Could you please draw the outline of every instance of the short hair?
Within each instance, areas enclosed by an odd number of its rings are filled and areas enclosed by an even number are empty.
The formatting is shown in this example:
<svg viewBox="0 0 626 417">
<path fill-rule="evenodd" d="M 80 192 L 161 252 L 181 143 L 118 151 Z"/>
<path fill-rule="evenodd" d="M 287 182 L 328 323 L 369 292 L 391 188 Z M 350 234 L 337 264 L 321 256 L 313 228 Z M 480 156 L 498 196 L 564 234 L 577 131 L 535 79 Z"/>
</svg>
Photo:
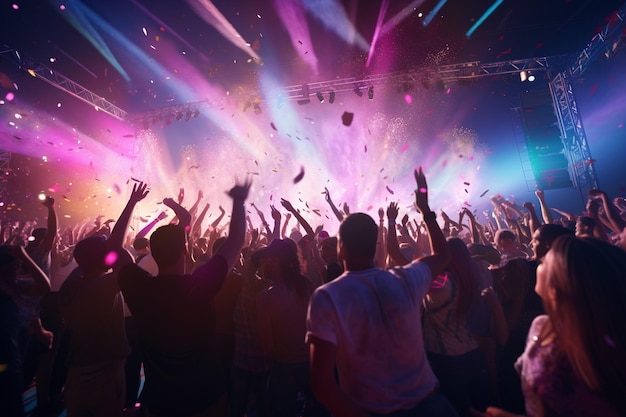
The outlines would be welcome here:
<svg viewBox="0 0 626 417">
<path fill-rule="evenodd" d="M 143 237 L 139 237 L 134 240 L 133 244 L 133 248 L 136 250 L 140 250 L 144 249 L 149 248 L 149 241 L 147 238 Z"/>
<path fill-rule="evenodd" d="M 180 256 L 184 253 L 186 246 L 186 237 L 184 228 L 178 225 L 170 224 L 159 227 L 153 232 L 150 238 L 151 253 L 155 261 L 160 268 L 168 267 L 173 265 L 178 261 Z"/>
<path fill-rule="evenodd" d="M 346 255 L 352 258 L 360 258 L 373 260 L 375 256 L 378 233 L 378 227 L 372 217 L 364 213 L 353 213 L 346 217 L 341 224 L 339 230 L 339 238 Z"/>
<path fill-rule="evenodd" d="M 91 236 L 77 242 L 73 251 L 73 255 L 78 265 L 86 272 L 96 271 L 98 270 L 105 271 L 109 268 L 106 265 L 106 259 L 108 252 L 107 242 L 105 236 Z"/>
<path fill-rule="evenodd" d="M 559 224 L 549 223 L 541 225 L 536 229 L 539 233 L 539 240 L 543 243 L 551 244 L 554 240 L 560 236 L 565 235 L 572 235 L 573 231 Z"/>
<path fill-rule="evenodd" d="M 47 228 L 37 228 L 32 231 L 31 235 L 34 239 L 33 242 L 38 242 L 42 240 L 46 237 L 47 233 Z"/>
<path fill-rule="evenodd" d="M 509 239 L 513 241 L 517 240 L 516 239 L 516 235 L 510 230 L 506 229 L 501 229 L 496 232 L 495 238 L 495 242 L 498 243 L 502 240 L 505 239 Z"/>
<path fill-rule="evenodd" d="M 596 220 L 594 218 L 586 216 L 582 216 L 578 218 L 579 223 L 582 225 L 592 229 L 595 228 L 596 224 Z"/>
</svg>

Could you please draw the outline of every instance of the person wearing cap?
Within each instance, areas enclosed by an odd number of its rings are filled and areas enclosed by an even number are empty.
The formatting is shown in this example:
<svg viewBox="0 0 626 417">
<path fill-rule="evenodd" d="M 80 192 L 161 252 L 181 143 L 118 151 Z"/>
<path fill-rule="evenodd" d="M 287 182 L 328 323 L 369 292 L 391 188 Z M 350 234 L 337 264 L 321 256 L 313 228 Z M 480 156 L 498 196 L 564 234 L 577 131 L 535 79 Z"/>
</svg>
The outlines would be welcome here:
<svg viewBox="0 0 626 417">
<path fill-rule="evenodd" d="M 339 228 L 339 256 L 343 260 L 346 272 L 338 278 L 316 289 L 310 301 L 307 322 L 306 340 L 310 346 L 311 375 L 310 379 L 311 387 L 317 399 L 336 417 L 351 416 L 364 417 L 374 415 L 418 415 L 426 417 L 458 416 L 454 408 L 438 391 L 438 382 L 426 358 L 421 323 L 421 302 L 437 276 L 444 271 L 450 260 L 450 253 L 443 234 L 436 220 L 436 214 L 429 208 L 426 178 L 421 168 L 414 173 L 417 186 L 415 203 L 427 226 L 432 251 L 431 255 L 401 267 L 385 270 L 375 267 L 375 258 L 378 229 L 375 221 L 365 213 L 351 214 L 344 219 Z M 338 375 L 338 383 L 335 377 L 335 368 Z M 389 228 L 396 228 L 390 221 Z"/>
<path fill-rule="evenodd" d="M 309 279 L 301 273 L 297 244 L 292 239 L 274 239 L 267 247 L 260 249 L 253 254 L 253 260 L 260 263 L 263 276 L 274 282 L 271 287 L 260 292 L 257 298 L 257 316 L 261 345 L 270 355 L 272 362 L 268 384 L 268 402 L 272 416 L 285 417 L 294 416 L 298 411 L 298 392 L 305 394 L 305 401 L 309 399 L 307 384 L 308 380 L 308 348 L 305 341 L 307 305 L 314 287 Z"/>
<path fill-rule="evenodd" d="M 76 243 L 73 254 L 78 266 L 66 279 L 59 291 L 61 311 L 69 338 L 68 369 L 65 391 L 65 397 L 68 417 L 88 415 L 92 416 L 110 417 L 121 416 L 124 408 L 125 379 L 124 366 L 129 349 L 125 333 L 121 294 L 117 281 L 117 275 L 122 265 L 134 262 L 132 256 L 122 248 L 126 231 L 134 206 L 148 195 L 147 184 L 139 183 L 134 185 L 129 199 L 108 239 L 103 236 L 90 236 Z"/>
<path fill-rule="evenodd" d="M 161 226 L 153 232 L 150 238 L 151 251 L 160 272 L 155 278 L 135 264 L 128 265 L 119 273 L 119 285 L 133 316 L 139 337 L 144 361 L 145 381 L 141 397 L 146 415 L 159 417 L 166 416 L 184 417 L 188 416 L 207 415 L 223 407 L 226 399 L 221 389 L 222 383 L 218 370 L 219 366 L 211 355 L 215 346 L 214 298 L 239 256 L 245 237 L 245 202 L 252 184 L 248 181 L 234 186 L 228 193 L 233 202 L 228 236 L 209 261 L 195 269 L 191 274 L 186 273 L 185 265 L 188 254 L 186 226 L 190 223 L 190 214 L 170 198 L 163 201 L 175 211 L 181 223 Z"/>
</svg>

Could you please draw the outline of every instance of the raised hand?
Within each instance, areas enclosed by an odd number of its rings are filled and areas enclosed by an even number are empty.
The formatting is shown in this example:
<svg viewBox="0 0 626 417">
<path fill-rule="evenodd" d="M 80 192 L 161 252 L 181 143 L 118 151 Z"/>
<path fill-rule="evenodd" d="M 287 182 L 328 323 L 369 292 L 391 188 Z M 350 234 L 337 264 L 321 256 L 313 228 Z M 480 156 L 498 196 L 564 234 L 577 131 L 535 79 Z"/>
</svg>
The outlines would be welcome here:
<svg viewBox="0 0 626 417">
<path fill-rule="evenodd" d="M 243 184 L 237 184 L 228 191 L 227 193 L 233 200 L 238 201 L 244 201 L 247 199 L 249 191 L 251 187 L 252 183 L 251 179 L 246 179 Z"/>
<path fill-rule="evenodd" d="M 349 215 L 350 213 L 350 209 L 347 202 L 344 202 L 343 206 L 343 210 L 346 215 Z"/>
<path fill-rule="evenodd" d="M 415 192 L 416 198 L 415 202 L 417 209 L 423 214 L 431 211 L 428 202 L 428 188 L 425 176 L 422 167 L 420 167 L 414 171 L 414 175 L 416 182 L 417 187 Z"/>
<path fill-rule="evenodd" d="M 399 213 L 398 204 L 395 202 L 391 202 L 388 207 L 386 212 L 388 220 L 392 220 L 394 221 L 396 220 Z M 407 222 L 408 220 L 408 215 L 407 217 Z"/>
<path fill-rule="evenodd" d="M 382 222 L 384 219 L 385 212 L 383 208 L 381 206 L 378 210 L 379 220 Z"/>
<path fill-rule="evenodd" d="M 291 203 L 287 200 L 283 198 L 281 198 L 281 205 L 288 211 L 293 213 L 295 210 Z"/>
<path fill-rule="evenodd" d="M 325 200 L 328 202 L 332 201 L 331 200 L 330 194 L 328 188 L 327 190 L 327 186 L 326 188 L 325 186 L 323 194 L 325 195 Z"/>
<path fill-rule="evenodd" d="M 179 188 L 178 200 L 178 204 L 182 204 L 182 203 L 184 199 L 185 191 L 184 193 L 184 188 Z"/>
<path fill-rule="evenodd" d="M 168 207 L 172 208 L 173 206 L 179 204 L 177 203 L 172 198 L 166 197 L 168 198 L 164 198 L 162 202 L 164 202 L 162 203 Z"/>
<path fill-rule="evenodd" d="M 130 198 L 129 199 L 130 202 L 136 203 L 142 200 L 146 197 L 149 192 L 149 190 L 147 190 L 147 184 L 143 182 L 134 183 Z"/>
<path fill-rule="evenodd" d="M 46 207 L 51 209 L 54 205 L 55 201 L 53 197 L 49 196 L 47 196 L 45 200 L 41 203 Z"/>
<path fill-rule="evenodd" d="M 166 211 L 161 211 L 163 212 L 160 212 L 157 218 L 159 220 L 163 220 L 168 217 L 168 215 Z"/>
<path fill-rule="evenodd" d="M 270 205 L 272 218 L 277 222 L 280 222 L 281 218 L 281 213 L 272 205 Z"/>
</svg>

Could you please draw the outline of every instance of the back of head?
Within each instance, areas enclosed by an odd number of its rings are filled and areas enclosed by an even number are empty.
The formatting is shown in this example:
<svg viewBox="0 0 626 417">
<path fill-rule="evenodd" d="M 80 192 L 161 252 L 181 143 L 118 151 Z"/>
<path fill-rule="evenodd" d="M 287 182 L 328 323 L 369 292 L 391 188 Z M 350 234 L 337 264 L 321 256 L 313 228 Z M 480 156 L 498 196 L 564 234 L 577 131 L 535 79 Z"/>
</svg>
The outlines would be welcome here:
<svg viewBox="0 0 626 417">
<path fill-rule="evenodd" d="M 358 258 L 362 259 L 373 260 L 375 256 L 378 233 L 378 228 L 374 220 L 368 215 L 364 213 L 354 213 L 346 217 L 342 222 L 339 229 L 339 237 L 345 256 L 349 258 Z"/>
<path fill-rule="evenodd" d="M 37 228 L 32 231 L 31 236 L 33 237 L 33 241 L 29 240 L 29 245 L 36 245 L 40 244 L 47 234 L 47 228 Z"/>
<path fill-rule="evenodd" d="M 496 232 L 495 237 L 495 242 L 500 245 L 502 240 L 509 240 L 514 241 L 516 240 L 516 236 L 511 230 L 505 229 L 501 229 Z"/>
<path fill-rule="evenodd" d="M 179 261 L 180 256 L 184 254 L 186 246 L 186 238 L 185 231 L 180 225 L 168 224 L 160 227 L 153 232 L 150 238 L 150 246 L 152 255 L 159 268 L 164 268 L 171 267 Z"/>
<path fill-rule="evenodd" d="M 559 224 L 549 224 L 540 225 L 537 229 L 534 236 L 537 241 L 537 245 L 534 247 L 536 258 L 540 259 L 543 258 L 552 244 L 558 236 L 569 235 L 571 236 L 575 233 Z"/>
<path fill-rule="evenodd" d="M 606 242 L 592 238 L 577 238 L 571 235 L 556 238 L 546 259 L 545 270 L 547 286 L 554 293 L 554 304 L 547 303 L 546 307 L 560 342 L 576 372 L 592 390 L 607 393 L 609 398 L 622 400 L 626 387 L 626 328 L 623 323 L 626 312 L 626 252 Z"/>
<path fill-rule="evenodd" d="M 139 237 L 134 240 L 133 244 L 133 248 L 136 250 L 143 250 L 149 248 L 149 241 L 147 238 L 143 237 Z"/>
<path fill-rule="evenodd" d="M 78 242 L 77 243 L 74 248 L 73 255 L 77 263 L 85 273 L 94 272 L 103 272 L 107 270 L 106 261 L 108 250 L 105 236 L 90 236 Z"/>
</svg>

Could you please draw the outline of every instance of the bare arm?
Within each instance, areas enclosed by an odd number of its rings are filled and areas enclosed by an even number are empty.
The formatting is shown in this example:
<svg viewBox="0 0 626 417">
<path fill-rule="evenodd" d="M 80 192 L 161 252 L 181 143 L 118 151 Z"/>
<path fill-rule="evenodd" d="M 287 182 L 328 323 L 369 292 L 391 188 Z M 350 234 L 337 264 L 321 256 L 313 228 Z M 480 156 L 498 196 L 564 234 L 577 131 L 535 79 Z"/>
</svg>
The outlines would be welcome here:
<svg viewBox="0 0 626 417">
<path fill-rule="evenodd" d="M 417 186 L 416 191 L 416 199 L 415 204 L 424 219 L 428 232 L 432 255 L 420 260 L 428 265 L 433 279 L 442 273 L 447 266 L 450 260 L 450 252 L 445 238 L 436 220 L 436 214 L 431 211 L 428 200 L 428 189 L 425 176 L 420 166 L 419 170 L 415 170 L 414 174 Z"/>
<path fill-rule="evenodd" d="M 311 388 L 316 397 L 324 407 L 328 409 L 333 416 L 340 417 L 367 417 L 369 414 L 352 401 L 339 386 L 335 377 L 335 369 L 337 349 L 336 345 L 312 336 L 310 344 L 310 382 Z"/>
<path fill-rule="evenodd" d="M 344 216 L 343 215 L 337 208 L 332 200 L 328 189 L 325 187 L 324 191 L 325 199 L 331 208 L 331 209 L 339 221 L 340 222 L 342 221 Z"/>
<path fill-rule="evenodd" d="M 281 203 L 285 209 L 291 213 L 297 219 L 299 224 L 303 227 L 306 233 L 307 234 L 313 237 L 315 236 L 315 232 L 310 225 L 292 205 L 289 201 L 285 199 L 281 199 Z"/>
<path fill-rule="evenodd" d="M 402 253 L 400 250 L 397 238 L 396 227 L 396 221 L 398 214 L 398 204 L 392 201 L 387 208 L 388 228 L 388 232 L 386 244 L 388 253 L 390 257 L 396 265 L 407 265 L 410 261 Z"/>
<path fill-rule="evenodd" d="M 227 262 L 229 270 L 232 269 L 239 256 L 244 243 L 245 237 L 246 224 L 245 209 L 244 205 L 248 195 L 251 185 L 251 181 L 247 181 L 242 184 L 235 185 L 227 194 L 233 199 L 233 206 L 231 214 L 231 218 L 228 235 L 224 242 L 217 250 L 216 254 L 224 257 Z"/>
<path fill-rule="evenodd" d="M 117 250 L 123 248 L 124 237 L 129 224 L 131 215 L 134 208 L 138 202 L 145 198 L 148 193 L 147 184 L 140 182 L 139 184 L 134 184 L 132 192 L 126 205 L 115 225 L 107 242 L 108 250 Z"/>
<path fill-rule="evenodd" d="M 55 211 L 54 206 L 55 200 L 51 197 L 49 195 L 43 203 L 43 205 L 48 209 L 47 224 L 47 231 L 45 236 L 41 244 L 41 248 L 46 252 L 50 252 L 52 248 L 57 232 L 57 215 Z"/>
<path fill-rule="evenodd" d="M 140 230 L 135 237 L 136 238 L 142 238 L 146 236 L 156 225 L 158 222 L 166 218 L 167 218 L 167 213 L 163 210 L 158 216 Z"/>
<path fill-rule="evenodd" d="M 548 206 L 545 201 L 545 194 L 543 190 L 538 189 L 534 191 L 539 201 L 544 224 L 550 224 L 554 221 L 553 220 L 552 214 L 549 207 Z"/>
</svg>

